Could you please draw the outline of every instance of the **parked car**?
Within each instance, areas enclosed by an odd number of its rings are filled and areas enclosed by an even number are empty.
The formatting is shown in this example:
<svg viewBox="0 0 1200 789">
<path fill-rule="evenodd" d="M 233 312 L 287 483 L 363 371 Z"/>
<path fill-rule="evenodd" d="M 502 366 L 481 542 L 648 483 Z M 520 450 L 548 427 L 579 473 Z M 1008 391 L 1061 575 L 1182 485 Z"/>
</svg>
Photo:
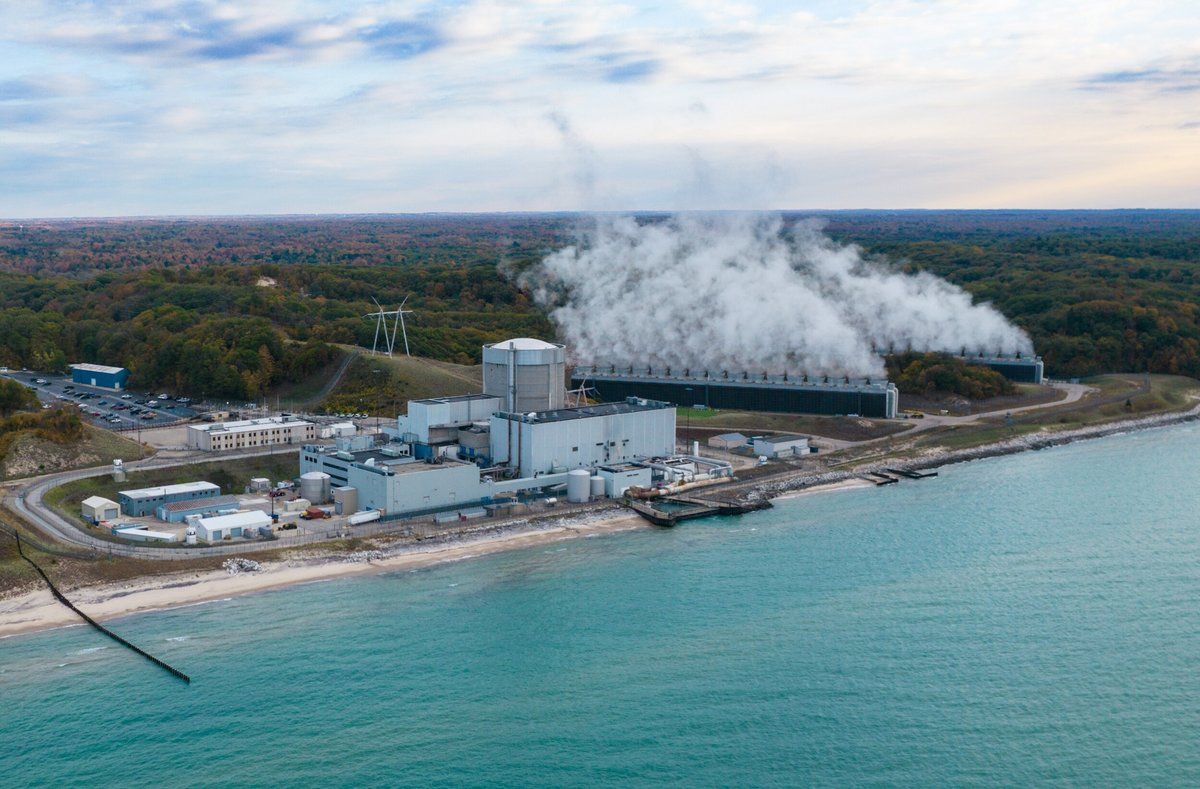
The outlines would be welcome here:
<svg viewBox="0 0 1200 789">
<path fill-rule="evenodd" d="M 182 404 L 186 404 L 191 402 L 191 398 L 184 396 L 176 398 L 176 401 Z"/>
<path fill-rule="evenodd" d="M 146 412 L 141 414 L 140 418 L 144 420 L 150 420 L 154 419 L 154 413 Z"/>
<path fill-rule="evenodd" d="M 132 398 L 131 394 L 126 393 L 119 396 L 124 400 L 128 400 Z"/>
</svg>

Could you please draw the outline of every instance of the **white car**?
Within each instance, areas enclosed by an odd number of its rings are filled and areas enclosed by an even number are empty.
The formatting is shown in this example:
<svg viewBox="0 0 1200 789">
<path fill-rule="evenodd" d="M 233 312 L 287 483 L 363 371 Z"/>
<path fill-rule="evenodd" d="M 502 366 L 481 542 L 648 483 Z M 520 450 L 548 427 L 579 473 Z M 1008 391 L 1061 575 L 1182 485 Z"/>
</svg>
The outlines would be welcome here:
<svg viewBox="0 0 1200 789">
<path fill-rule="evenodd" d="M 128 400 L 132 398 L 131 394 L 125 393 L 127 394 L 123 394 L 119 397 L 124 400 Z"/>
</svg>

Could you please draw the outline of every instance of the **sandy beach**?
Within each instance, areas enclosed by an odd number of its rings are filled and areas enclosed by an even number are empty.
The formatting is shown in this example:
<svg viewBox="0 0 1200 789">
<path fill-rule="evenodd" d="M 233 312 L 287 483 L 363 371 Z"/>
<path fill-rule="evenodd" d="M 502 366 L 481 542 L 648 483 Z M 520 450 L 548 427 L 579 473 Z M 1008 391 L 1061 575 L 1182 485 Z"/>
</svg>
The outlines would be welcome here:
<svg viewBox="0 0 1200 789">
<path fill-rule="evenodd" d="M 75 605 L 97 620 L 106 620 L 138 612 L 171 608 L 311 582 L 364 574 L 406 570 L 555 542 L 652 527 L 640 517 L 622 512 L 594 514 L 530 524 L 525 528 L 425 546 L 407 543 L 385 551 L 383 558 L 324 556 L 263 563 L 260 571 L 231 574 L 223 570 L 162 574 L 124 583 L 90 587 L 65 592 Z M 16 634 L 83 624 L 77 615 L 55 600 L 47 588 L 0 600 L 0 638 Z"/>
</svg>

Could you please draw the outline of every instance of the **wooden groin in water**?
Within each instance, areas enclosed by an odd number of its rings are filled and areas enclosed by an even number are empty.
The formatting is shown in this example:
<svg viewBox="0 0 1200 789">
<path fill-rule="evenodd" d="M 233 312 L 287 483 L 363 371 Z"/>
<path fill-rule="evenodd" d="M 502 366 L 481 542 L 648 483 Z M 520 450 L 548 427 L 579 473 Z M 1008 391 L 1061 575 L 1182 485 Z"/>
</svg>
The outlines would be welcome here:
<svg viewBox="0 0 1200 789">
<path fill-rule="evenodd" d="M 79 609 L 62 594 L 39 565 L 24 553 L 19 532 L 14 532 L 17 549 L 20 556 L 33 567 L 45 582 L 56 599 L 94 628 L 123 646 L 140 655 L 190 685 L 190 677 L 186 674 L 154 656 L 100 624 Z"/>
</svg>

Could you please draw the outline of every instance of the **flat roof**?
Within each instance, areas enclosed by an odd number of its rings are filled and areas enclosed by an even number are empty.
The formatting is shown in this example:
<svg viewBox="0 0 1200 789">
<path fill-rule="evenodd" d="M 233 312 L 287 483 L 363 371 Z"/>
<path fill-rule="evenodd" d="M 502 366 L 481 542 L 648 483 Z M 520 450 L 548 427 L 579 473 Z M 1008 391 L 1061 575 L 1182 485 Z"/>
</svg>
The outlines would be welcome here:
<svg viewBox="0 0 1200 789">
<path fill-rule="evenodd" d="M 472 465 L 451 459 L 445 459 L 439 464 L 430 464 L 421 459 L 415 459 L 410 456 L 398 456 L 385 454 L 380 447 L 349 452 L 351 459 L 339 458 L 332 447 L 313 445 L 305 445 L 304 450 L 316 450 L 316 454 L 342 463 L 351 463 L 364 466 L 368 460 L 374 460 L 374 466 L 378 468 L 386 468 L 396 473 L 406 473 L 421 470 L 428 470 L 443 466 Z"/>
<path fill-rule="evenodd" d="M 526 414 L 512 413 L 499 413 L 494 416 L 501 418 L 535 424 L 539 423 L 556 422 L 667 409 L 673 409 L 673 406 L 665 402 L 635 398 L 630 398 L 623 402 L 605 403 L 574 408 L 556 409 Z"/>
<path fill-rule="evenodd" d="M 127 528 L 119 528 L 113 532 L 117 535 L 126 535 L 132 533 L 144 535 L 148 537 L 169 541 L 178 541 L 178 536 L 172 533 L 161 532 L 150 530 L 144 527 L 129 527 Z"/>
<path fill-rule="evenodd" d="M 760 440 L 772 443 L 780 443 L 793 441 L 808 440 L 808 436 L 793 434 L 785 434 L 783 435 L 777 435 L 761 437 L 758 439 Z"/>
<path fill-rule="evenodd" d="M 109 374 L 118 374 L 126 371 L 126 368 L 109 366 L 90 363 L 77 363 L 69 365 L 71 368 L 89 372 L 93 372 Z"/>
<path fill-rule="evenodd" d="M 173 512 L 186 511 L 190 509 L 203 508 L 207 509 L 224 505 L 235 505 L 239 503 L 237 497 L 230 495 L 223 495 L 213 497 L 175 502 L 170 502 L 162 505 L 165 510 L 169 512 Z"/>
<path fill-rule="evenodd" d="M 731 370 L 707 370 L 696 368 L 660 368 L 624 365 L 589 365 L 574 367 L 571 377 L 573 381 L 620 381 L 644 383 L 681 384 L 689 386 L 728 386 L 778 389 L 782 388 L 795 389 L 885 391 L 894 385 L 885 379 L 849 379 L 840 376 L 806 375 L 802 371 L 779 374 Z"/>
<path fill-rule="evenodd" d="M 316 424 L 305 420 L 292 417 L 287 418 L 268 417 L 255 419 L 195 425 L 189 425 L 189 429 L 196 429 L 210 434 L 217 433 L 228 433 L 251 432 L 274 427 L 288 427 L 310 425 Z"/>
<path fill-rule="evenodd" d="M 219 490 L 219 486 L 213 483 L 205 481 L 192 482 L 156 487 L 123 491 L 119 491 L 118 495 L 133 499 L 172 495 L 205 490 Z"/>
<path fill-rule="evenodd" d="M 201 518 L 198 522 L 208 530 L 253 526 L 267 525 L 271 523 L 271 516 L 259 511 L 248 511 L 234 513 L 227 515 L 205 518 Z"/>
<path fill-rule="evenodd" d="M 430 405 L 437 404 L 446 404 L 458 402 L 463 402 L 479 400 L 500 400 L 498 396 L 479 393 L 461 395 L 427 398 L 410 401 L 412 403 L 417 403 Z"/>
</svg>

